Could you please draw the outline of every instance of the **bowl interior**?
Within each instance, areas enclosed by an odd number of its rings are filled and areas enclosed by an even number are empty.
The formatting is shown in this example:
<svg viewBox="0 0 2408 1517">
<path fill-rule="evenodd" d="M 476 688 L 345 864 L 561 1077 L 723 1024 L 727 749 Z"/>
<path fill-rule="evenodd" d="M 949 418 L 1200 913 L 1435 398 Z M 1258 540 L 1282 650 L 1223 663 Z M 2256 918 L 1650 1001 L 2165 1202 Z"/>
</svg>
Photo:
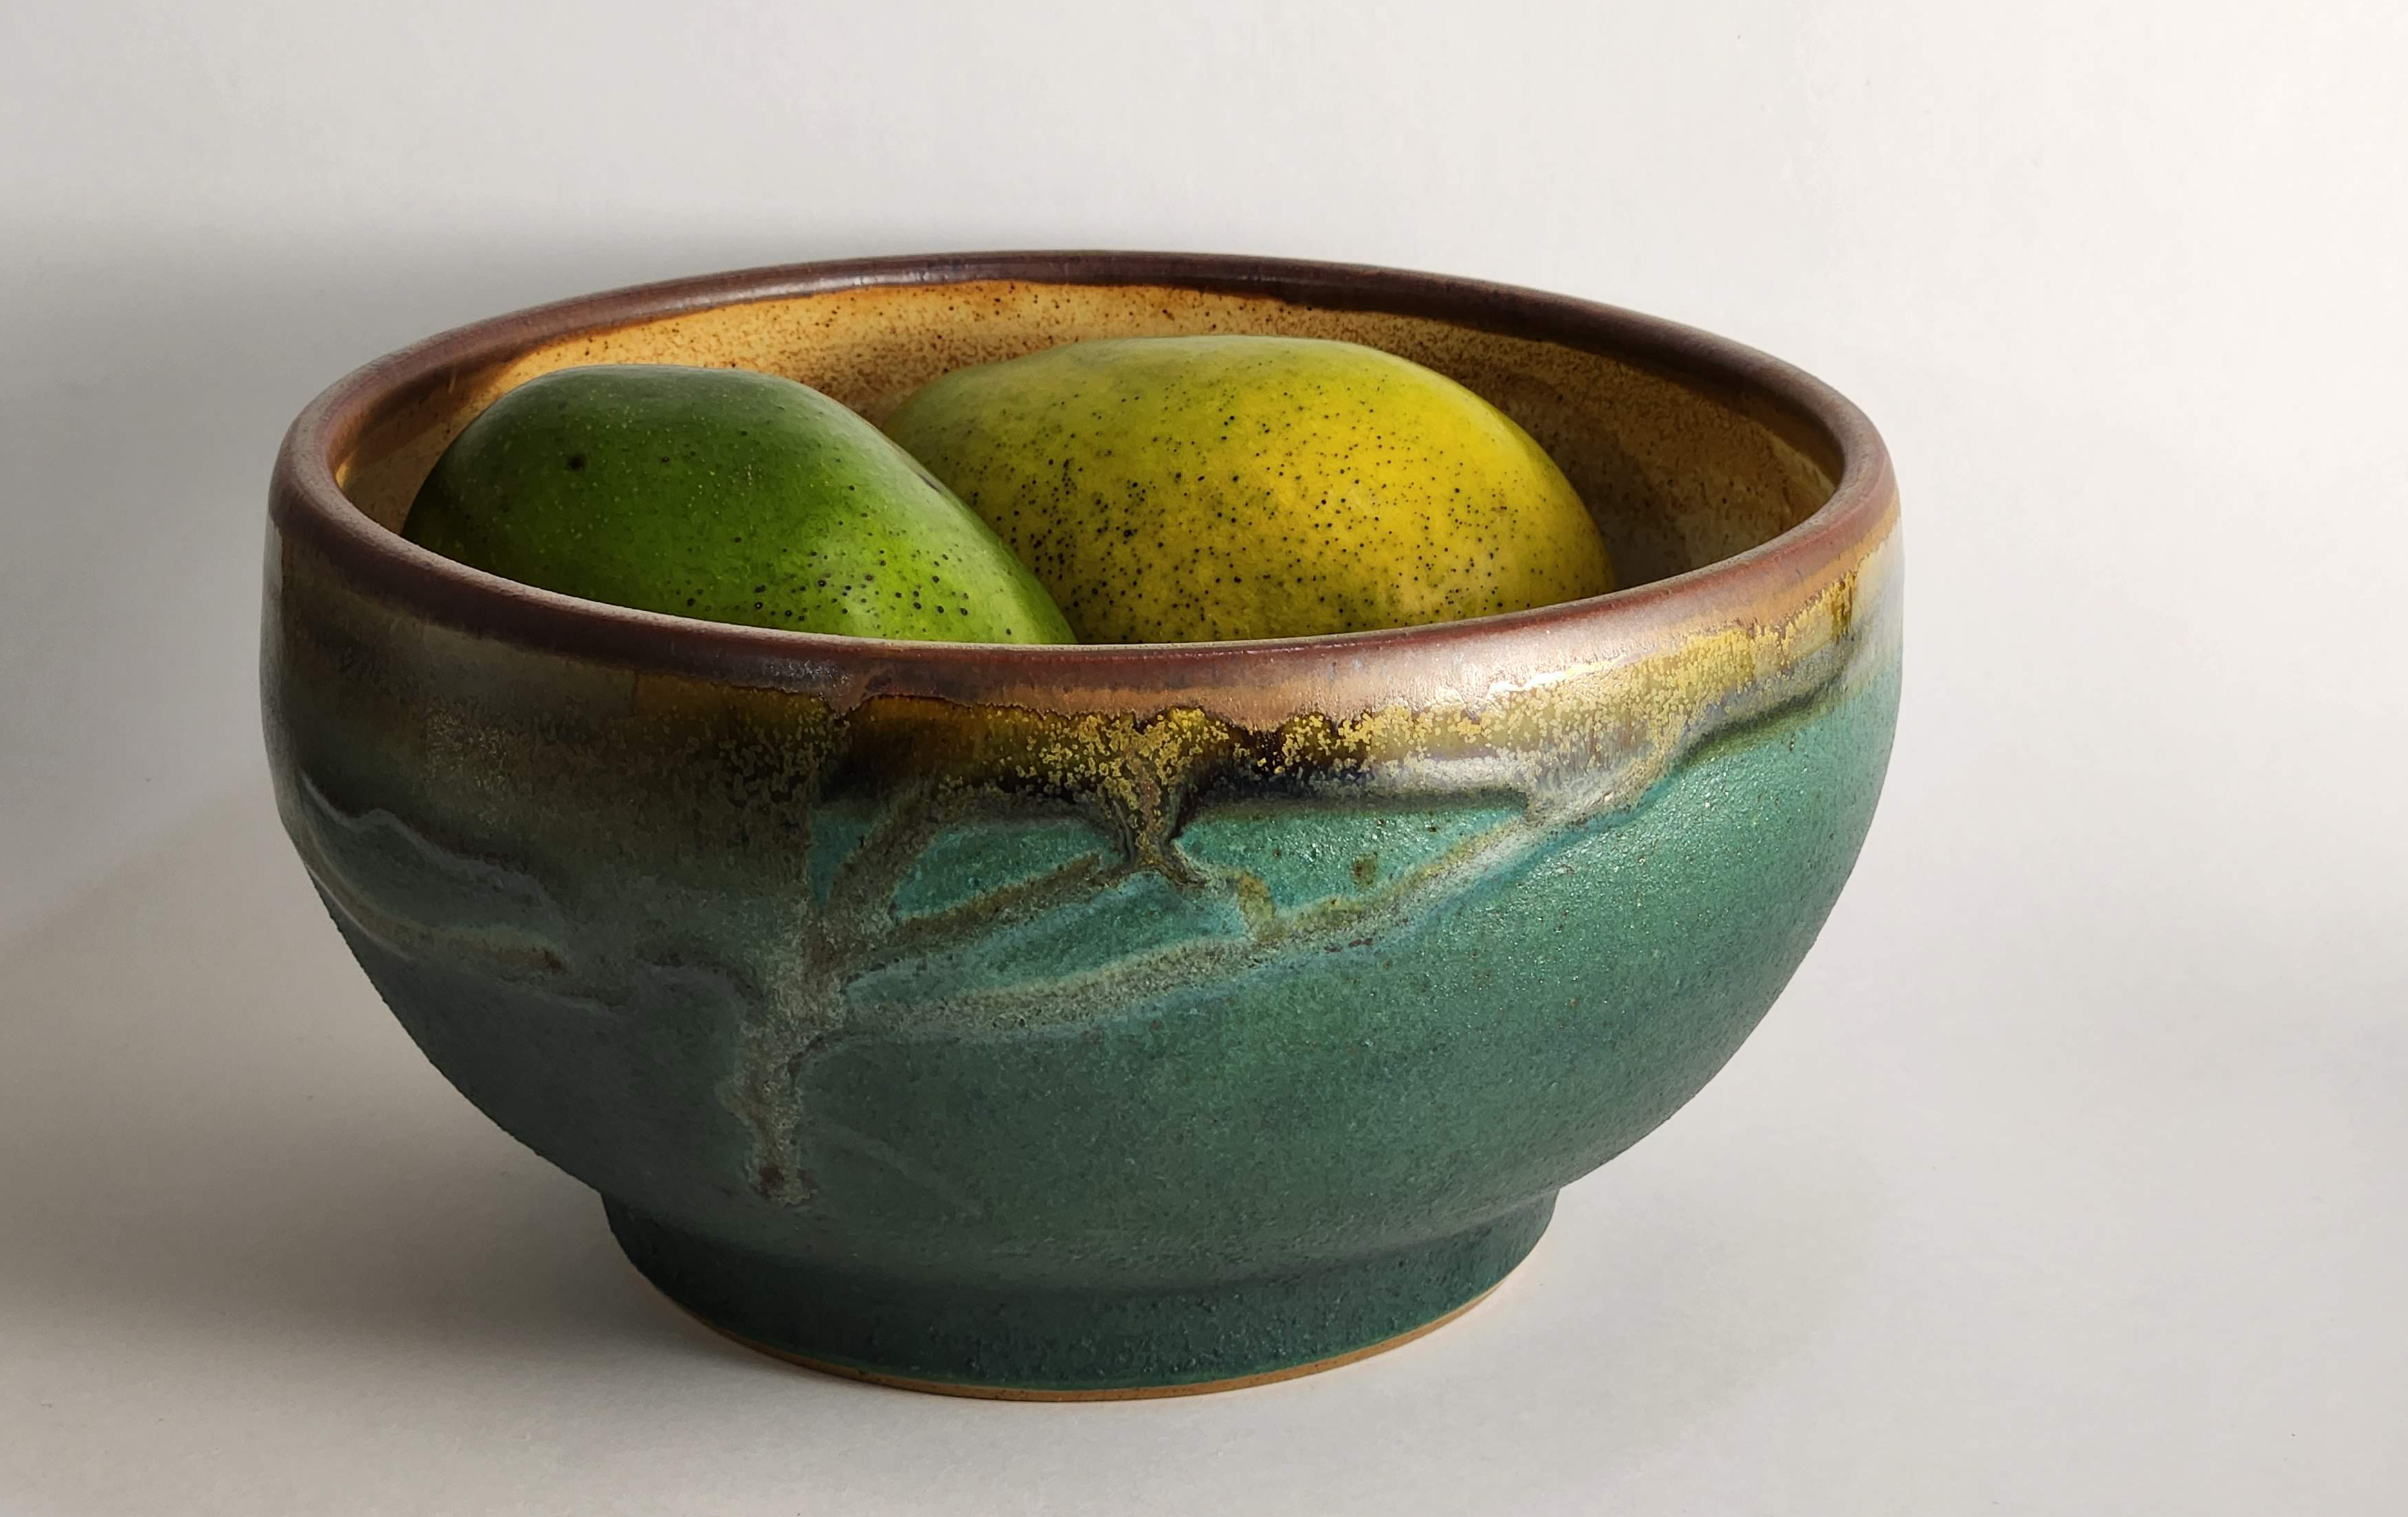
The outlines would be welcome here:
<svg viewBox="0 0 2408 1517">
<path fill-rule="evenodd" d="M 958 282 L 872 284 L 675 309 L 598 328 L 567 320 L 508 351 L 446 370 L 436 383 L 404 386 L 386 397 L 334 466 L 346 495 L 378 523 L 394 530 L 442 447 L 477 413 L 511 387 L 556 368 L 596 362 L 740 366 L 797 379 L 880 421 L 911 391 L 947 370 L 1088 338 L 1208 333 L 1264 333 L 1354 340 L 1444 372 L 1514 417 L 1556 460 L 1599 522 L 1626 588 L 1698 568 L 1761 545 L 1803 521 L 1830 497 L 1841 468 L 1837 447 L 1815 427 L 1712 379 L 1626 354 L 1476 328 L 1431 316 L 1317 306 L 1267 294 L 1145 283 L 1084 284 L 980 278 Z"/>
</svg>

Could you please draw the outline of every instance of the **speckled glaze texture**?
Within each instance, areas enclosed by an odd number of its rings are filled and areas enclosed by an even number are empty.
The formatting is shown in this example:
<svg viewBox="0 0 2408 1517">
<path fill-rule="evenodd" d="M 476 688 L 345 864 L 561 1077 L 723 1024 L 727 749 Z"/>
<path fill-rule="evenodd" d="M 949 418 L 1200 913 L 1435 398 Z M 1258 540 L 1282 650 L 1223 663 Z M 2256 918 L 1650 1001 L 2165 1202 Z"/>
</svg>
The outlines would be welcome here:
<svg viewBox="0 0 2408 1517">
<path fill-rule="evenodd" d="M 1168 255 L 1024 254 L 897 260 L 739 274 L 569 303 L 438 337 L 345 379 L 297 421 L 276 474 L 263 658 L 268 737 L 284 820 L 337 923 L 384 997 L 439 1069 L 509 1132 L 599 1191 L 629 1257 L 670 1296 L 733 1335 L 812 1363 L 923 1386 L 1015 1395 L 1127 1394 L 1242 1382 L 1349 1356 L 1438 1320 L 1493 1286 L 1538 1238 L 1555 1193 L 1668 1118 L 1733 1053 L 1804 955 L 1847 875 L 1881 788 L 1898 695 L 1899 610 L 1895 490 L 1878 437 L 1846 401 L 1762 355 L 1628 313 L 1533 293 L 1374 269 Z M 604 360 L 738 364 L 800 379 L 876 417 L 936 373 L 1071 339 L 1168 331 L 1281 332 L 1361 340 L 1434 366 L 1498 404 L 1549 450 L 1590 504 L 1629 589 L 1540 611 L 1399 631 L 1247 644 L 996 648 L 823 637 L 605 608 L 501 581 L 423 553 L 389 531 L 444 441 L 494 395 L 550 367 Z"/>
</svg>

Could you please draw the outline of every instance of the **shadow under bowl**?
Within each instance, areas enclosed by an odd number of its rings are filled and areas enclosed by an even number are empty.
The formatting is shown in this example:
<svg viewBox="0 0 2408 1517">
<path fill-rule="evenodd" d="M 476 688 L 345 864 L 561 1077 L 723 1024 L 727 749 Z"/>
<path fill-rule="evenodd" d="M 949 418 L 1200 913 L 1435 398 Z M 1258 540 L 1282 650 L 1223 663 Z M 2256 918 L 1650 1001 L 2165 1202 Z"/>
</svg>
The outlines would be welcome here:
<svg viewBox="0 0 2408 1517">
<path fill-rule="evenodd" d="M 281 816 L 333 918 L 380 994 L 440 1071 L 509 1132 L 601 1193 L 622 1246 L 667 1295 L 730 1335 L 824 1367 L 934 1389 L 1025 1396 L 1156 1394 L 1267 1379 L 1354 1357 L 1440 1321 L 1493 1287 L 1538 1239 L 1558 1188 L 1628 1147 L 1699 1089 L 1770 1008 L 1834 904 L 1874 810 L 1895 720 L 1900 637 L 1896 489 L 1879 436 L 1847 401 L 1782 363 L 1702 334 L 1580 300 L 1416 273 L 1222 257 L 1089 253 L 917 256 L 737 273 L 576 300 L 466 327 L 366 365 L 312 402 L 287 436 L 273 477 L 263 653 L 265 719 Z M 799 379 L 877 418 L 939 372 L 1081 338 L 1210 331 L 1296 334 L 1365 341 L 1443 371 L 1500 406 L 1551 451 L 1597 516 L 1628 588 L 1544 610 L 1398 631 L 1249 643 L 1052 648 L 897 643 L 721 625 L 594 604 L 502 580 L 419 550 L 393 530 L 444 443 L 498 394 L 552 367 L 606 361 L 735 365 Z"/>
</svg>

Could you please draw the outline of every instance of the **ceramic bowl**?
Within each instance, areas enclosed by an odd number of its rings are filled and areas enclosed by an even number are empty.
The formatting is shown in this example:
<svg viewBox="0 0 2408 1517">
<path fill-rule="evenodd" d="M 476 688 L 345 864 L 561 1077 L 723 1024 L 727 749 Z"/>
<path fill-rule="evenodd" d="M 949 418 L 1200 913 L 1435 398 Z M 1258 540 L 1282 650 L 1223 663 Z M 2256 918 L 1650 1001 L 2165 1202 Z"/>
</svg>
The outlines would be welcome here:
<svg viewBox="0 0 2408 1517">
<path fill-rule="evenodd" d="M 506 1130 L 598 1192 L 624 1251 L 662 1292 L 727 1334 L 819 1367 L 930 1389 L 1037 1396 L 1158 1394 L 1301 1373 L 1409 1338 L 1480 1298 L 1540 1238 L 1557 1191 L 1664 1122 L 1732 1055 L 1805 954 L 1849 873 L 1881 787 L 1898 701 L 1900 618 L 1896 494 L 1884 446 L 1861 413 L 1810 377 L 1739 346 L 1632 313 L 1521 289 L 1355 266 L 1147 253 L 908 257 L 732 274 L 570 301 L 452 332 L 367 365 L 317 398 L 292 427 L 274 471 L 262 660 L 266 727 L 280 814 L 334 920 L 377 989 L 437 1067 Z M 1294 334 L 1364 341 L 1440 369 L 1502 407 L 1551 451 L 1598 516 L 1627 588 L 1533 612 L 1367 635 L 1225 644 L 1007 648 L 854 639 L 717 624 L 599 605 L 506 581 L 425 552 L 394 532 L 437 451 L 495 395 L 555 366 L 607 361 L 733 365 L 796 377 L 877 418 L 938 373 L 1080 338 L 1211 331 Z"/>
</svg>

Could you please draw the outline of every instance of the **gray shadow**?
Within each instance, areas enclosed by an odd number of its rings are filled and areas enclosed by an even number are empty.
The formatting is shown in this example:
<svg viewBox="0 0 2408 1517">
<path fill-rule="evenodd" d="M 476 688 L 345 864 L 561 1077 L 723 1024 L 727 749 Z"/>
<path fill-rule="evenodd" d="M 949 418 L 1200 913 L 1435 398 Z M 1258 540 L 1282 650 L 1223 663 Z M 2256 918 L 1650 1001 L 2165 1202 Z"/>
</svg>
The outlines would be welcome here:
<svg viewBox="0 0 2408 1517">
<path fill-rule="evenodd" d="M 35 1338 L 72 1340 L 80 1329 L 413 1345 L 475 1355 L 523 1354 L 538 1343 L 635 1337 L 671 1352 L 714 1343 L 650 1293 L 617 1256 L 593 1195 L 494 1130 L 426 1066 L 349 961 L 255 791 L 209 806 L 137 861 L 0 950 L 7 1009 L 0 1038 L 0 1310 Z M 12 1331 L 12 1352 L 36 1347 Z"/>
</svg>

